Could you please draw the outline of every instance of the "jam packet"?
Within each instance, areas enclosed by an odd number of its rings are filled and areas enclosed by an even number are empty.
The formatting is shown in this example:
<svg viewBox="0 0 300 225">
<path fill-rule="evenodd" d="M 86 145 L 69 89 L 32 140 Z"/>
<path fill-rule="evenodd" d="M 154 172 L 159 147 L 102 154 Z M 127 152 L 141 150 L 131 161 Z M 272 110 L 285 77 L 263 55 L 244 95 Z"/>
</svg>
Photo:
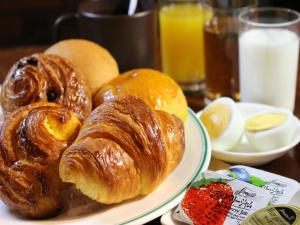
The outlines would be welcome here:
<svg viewBox="0 0 300 225">
<path fill-rule="evenodd" d="M 208 171 L 201 174 L 197 179 L 188 189 L 183 199 L 174 212 L 173 219 L 190 224 L 195 224 L 234 225 L 238 225 L 242 223 L 248 215 L 250 215 L 256 211 L 267 206 L 271 198 L 269 191 L 231 177 L 210 171 Z"/>
<path fill-rule="evenodd" d="M 243 181 L 254 185 L 260 187 L 265 190 L 269 192 L 271 196 L 270 204 L 285 204 L 291 201 L 293 197 L 298 191 L 300 186 L 298 182 L 294 180 L 275 174 L 261 170 L 241 165 L 237 165 L 229 168 L 224 174 Z"/>
</svg>

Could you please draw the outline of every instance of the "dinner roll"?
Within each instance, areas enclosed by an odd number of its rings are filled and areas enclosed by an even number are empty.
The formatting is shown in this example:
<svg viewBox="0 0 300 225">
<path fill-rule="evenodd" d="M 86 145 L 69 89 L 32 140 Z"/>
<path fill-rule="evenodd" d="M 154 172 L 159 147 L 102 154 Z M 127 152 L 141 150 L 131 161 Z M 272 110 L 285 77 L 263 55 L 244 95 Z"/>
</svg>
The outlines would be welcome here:
<svg viewBox="0 0 300 225">
<path fill-rule="evenodd" d="M 182 120 L 185 121 L 187 117 L 187 102 L 182 90 L 178 84 L 170 77 L 158 71 L 150 69 L 136 69 L 124 73 L 117 77 L 112 80 L 100 88 L 98 92 L 94 95 L 93 100 L 93 106 L 95 107 L 101 104 L 106 101 L 108 101 L 117 97 L 122 97 L 126 96 L 131 95 L 141 98 L 143 100 L 153 109 L 165 111 L 178 117 Z"/>
<path fill-rule="evenodd" d="M 119 73 L 118 66 L 115 60 L 108 51 L 99 45 L 93 42 L 87 40 L 79 39 L 67 39 L 59 42 L 53 45 L 44 52 L 50 54 L 54 54 L 58 55 L 67 59 L 81 70 L 86 79 L 87 84 L 93 94 L 104 84 L 116 77 Z"/>
</svg>

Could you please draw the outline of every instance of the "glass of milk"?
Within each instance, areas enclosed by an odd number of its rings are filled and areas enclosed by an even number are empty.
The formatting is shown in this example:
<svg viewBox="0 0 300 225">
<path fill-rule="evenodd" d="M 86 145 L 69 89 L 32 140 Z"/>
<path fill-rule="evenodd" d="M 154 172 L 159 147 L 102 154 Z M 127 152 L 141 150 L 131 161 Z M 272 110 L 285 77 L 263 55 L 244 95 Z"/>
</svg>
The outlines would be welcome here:
<svg viewBox="0 0 300 225">
<path fill-rule="evenodd" d="M 293 111 L 295 102 L 297 78 L 298 59 L 299 51 L 299 29 L 300 13 L 289 9 L 270 7 L 262 7 L 260 8 L 255 8 L 242 12 L 239 16 L 239 64 L 240 86 L 241 102 L 255 102 L 267 104 L 285 108 Z"/>
</svg>

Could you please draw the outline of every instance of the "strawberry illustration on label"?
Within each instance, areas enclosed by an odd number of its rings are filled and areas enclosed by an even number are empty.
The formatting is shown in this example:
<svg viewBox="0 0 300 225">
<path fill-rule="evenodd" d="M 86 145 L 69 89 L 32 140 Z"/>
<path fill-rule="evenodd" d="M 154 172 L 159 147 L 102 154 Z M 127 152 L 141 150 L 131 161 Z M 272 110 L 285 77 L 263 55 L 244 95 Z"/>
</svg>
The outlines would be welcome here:
<svg viewBox="0 0 300 225">
<path fill-rule="evenodd" d="M 192 185 L 188 190 L 181 204 L 182 208 L 184 212 L 195 225 L 221 225 L 223 224 L 230 209 L 234 200 L 234 195 L 231 185 L 227 184 L 228 180 L 224 179 L 209 178 L 209 179 L 204 178 L 192 184 Z"/>
</svg>

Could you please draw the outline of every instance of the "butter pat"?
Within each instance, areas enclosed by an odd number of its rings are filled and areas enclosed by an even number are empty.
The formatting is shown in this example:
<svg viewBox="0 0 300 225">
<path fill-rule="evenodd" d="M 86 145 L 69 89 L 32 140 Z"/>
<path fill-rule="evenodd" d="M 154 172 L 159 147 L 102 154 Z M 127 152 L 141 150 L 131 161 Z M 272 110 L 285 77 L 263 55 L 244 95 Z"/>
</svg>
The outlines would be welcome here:
<svg viewBox="0 0 300 225">
<path fill-rule="evenodd" d="M 245 129 L 245 135 L 249 142 L 256 150 L 261 151 L 265 151 L 274 150 L 283 147 L 287 145 L 291 142 L 295 130 L 293 114 L 290 111 L 282 109 L 267 111 L 256 114 L 247 119 Z"/>
<path fill-rule="evenodd" d="M 242 224 L 243 225 L 267 225 L 271 224 L 290 225 L 299 225 L 300 223 L 300 209 L 297 207 L 290 205 L 277 205 L 273 206 L 270 206 L 260 210 L 249 216 Z"/>
<path fill-rule="evenodd" d="M 224 174 L 236 178 L 240 180 L 262 188 L 270 193 L 271 197 L 270 204 L 284 204 L 295 201 L 293 199 L 298 195 L 297 193 L 299 189 L 299 183 L 295 180 L 272 173 L 254 168 L 241 165 L 237 165 L 229 168 Z"/>
</svg>

